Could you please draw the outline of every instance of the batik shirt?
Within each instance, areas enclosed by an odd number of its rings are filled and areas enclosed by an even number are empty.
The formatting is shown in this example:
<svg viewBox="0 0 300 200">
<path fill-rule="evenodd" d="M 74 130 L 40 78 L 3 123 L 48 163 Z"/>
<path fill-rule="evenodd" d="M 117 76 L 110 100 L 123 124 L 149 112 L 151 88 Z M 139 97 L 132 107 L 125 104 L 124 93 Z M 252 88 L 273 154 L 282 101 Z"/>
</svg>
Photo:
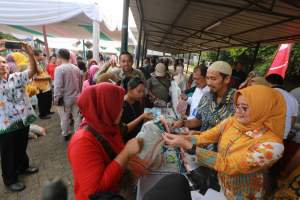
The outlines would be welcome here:
<svg viewBox="0 0 300 200">
<path fill-rule="evenodd" d="M 198 111 L 196 117 L 198 119 L 202 121 L 202 125 L 201 126 L 200 131 L 205 131 L 215 126 L 222 121 L 230 116 L 234 114 L 234 105 L 233 98 L 235 93 L 235 89 L 230 88 L 222 99 L 220 103 L 218 105 L 217 100 L 215 94 L 209 92 L 204 95 L 203 96 L 200 101 L 198 107 Z"/>
<path fill-rule="evenodd" d="M 284 148 L 282 141 L 276 134 L 264 129 L 243 132 L 233 126 L 233 118 L 228 118 L 214 128 L 204 132 L 199 132 L 199 134 L 194 136 L 197 145 L 200 146 L 218 142 L 218 152 L 211 151 L 201 148 L 197 148 L 197 160 L 199 164 L 213 169 L 218 171 L 219 182 L 225 195 L 228 200 L 245 200 L 249 199 L 254 200 L 260 200 L 264 199 L 266 179 L 266 170 L 272 166 L 282 155 Z"/>
<path fill-rule="evenodd" d="M 23 127 L 28 125 L 37 119 L 34 111 L 31 105 L 28 97 L 25 91 L 25 86 L 28 82 L 28 70 L 11 74 L 10 74 L 7 80 L 0 79 L 0 134 L 3 134 L 17 130 Z"/>
</svg>

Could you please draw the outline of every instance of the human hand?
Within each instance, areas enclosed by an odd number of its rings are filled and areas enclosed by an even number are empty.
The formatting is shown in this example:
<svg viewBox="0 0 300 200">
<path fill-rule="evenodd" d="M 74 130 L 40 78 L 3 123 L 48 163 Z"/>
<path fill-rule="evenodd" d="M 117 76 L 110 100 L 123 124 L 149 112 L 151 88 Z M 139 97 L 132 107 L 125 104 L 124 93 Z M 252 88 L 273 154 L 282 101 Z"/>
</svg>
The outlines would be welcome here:
<svg viewBox="0 0 300 200">
<path fill-rule="evenodd" d="M 21 43 L 22 50 L 23 50 L 29 54 L 29 55 L 33 55 L 33 51 L 31 46 L 29 44 L 22 42 Z"/>
<path fill-rule="evenodd" d="M 126 144 L 124 148 L 124 152 L 125 150 L 127 154 L 130 158 L 131 157 L 137 154 L 142 150 L 143 146 L 143 140 L 140 138 L 134 138 L 130 140 L 126 143 Z"/>
<path fill-rule="evenodd" d="M 146 112 L 142 114 L 142 116 L 143 120 L 147 121 L 152 120 L 154 119 L 154 115 L 151 113 L 146 113 Z"/>
<path fill-rule="evenodd" d="M 168 133 L 167 134 L 166 132 L 162 134 L 162 136 L 167 145 L 171 146 L 172 147 L 179 147 L 185 149 L 191 149 L 193 145 L 191 141 L 190 142 L 189 137 L 187 137 L 180 135 L 176 135 Z"/>
<path fill-rule="evenodd" d="M 179 121 L 173 121 L 172 126 L 172 128 L 180 128 L 184 125 L 182 120 L 177 120 Z"/>
<path fill-rule="evenodd" d="M 6 50 L 5 49 L 4 44 L 5 46 L 5 40 L 0 40 L 0 51 Z"/>
<path fill-rule="evenodd" d="M 0 40 L 0 47 L 3 47 L 5 44 L 5 40 Z"/>
</svg>

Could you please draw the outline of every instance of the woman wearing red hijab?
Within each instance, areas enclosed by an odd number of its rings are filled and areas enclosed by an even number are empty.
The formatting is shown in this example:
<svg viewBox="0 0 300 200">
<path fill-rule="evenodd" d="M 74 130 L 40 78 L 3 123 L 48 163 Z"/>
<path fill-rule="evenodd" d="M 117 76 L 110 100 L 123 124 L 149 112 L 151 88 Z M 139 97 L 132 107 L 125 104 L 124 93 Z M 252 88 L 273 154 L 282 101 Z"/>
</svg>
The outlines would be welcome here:
<svg viewBox="0 0 300 200">
<path fill-rule="evenodd" d="M 142 144 L 140 140 L 136 139 L 132 139 L 125 145 L 123 144 L 122 135 L 121 136 L 119 125 L 123 110 L 122 108 L 125 92 L 122 88 L 109 83 L 103 83 L 89 87 L 84 91 L 83 91 L 79 97 L 77 102 L 81 112 L 85 119 L 81 128 L 79 128 L 70 141 L 68 148 L 68 156 L 72 169 L 74 180 L 74 184 L 75 200 L 88 200 L 89 196 L 98 192 L 106 192 L 111 191 L 117 193 L 120 189 L 118 186 L 122 177 L 124 170 L 128 164 L 128 160 L 140 152 Z M 117 155 L 114 160 L 111 160 L 108 154 L 105 150 L 102 145 L 91 132 L 86 129 L 84 125 L 88 125 L 104 138 L 109 144 L 113 150 Z"/>
</svg>

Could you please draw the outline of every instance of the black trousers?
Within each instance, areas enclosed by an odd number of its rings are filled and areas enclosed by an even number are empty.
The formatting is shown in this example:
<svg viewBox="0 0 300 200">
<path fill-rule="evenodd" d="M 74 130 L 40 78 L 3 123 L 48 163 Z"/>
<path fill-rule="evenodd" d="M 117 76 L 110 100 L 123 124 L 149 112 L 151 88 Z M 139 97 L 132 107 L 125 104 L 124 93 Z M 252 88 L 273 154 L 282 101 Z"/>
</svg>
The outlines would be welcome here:
<svg viewBox="0 0 300 200">
<path fill-rule="evenodd" d="M 187 179 L 182 175 L 178 174 L 172 174 L 164 177 L 151 189 L 147 192 L 143 198 L 143 200 L 192 200 L 191 195 L 189 183 Z"/>
<path fill-rule="evenodd" d="M 4 134 L 0 135 L 0 145 L 1 161 L 2 173 L 3 181 L 5 185 L 9 185 L 15 183 L 18 179 L 18 172 L 20 172 L 26 170 L 29 166 L 29 160 L 28 156 L 26 152 L 28 141 L 29 126 L 19 129 L 19 130 Z"/>
<path fill-rule="evenodd" d="M 51 109 L 52 103 L 52 92 L 50 89 L 49 91 L 42 93 L 40 93 L 37 95 L 38 101 L 39 116 L 42 117 L 43 117 L 49 114 Z"/>
</svg>

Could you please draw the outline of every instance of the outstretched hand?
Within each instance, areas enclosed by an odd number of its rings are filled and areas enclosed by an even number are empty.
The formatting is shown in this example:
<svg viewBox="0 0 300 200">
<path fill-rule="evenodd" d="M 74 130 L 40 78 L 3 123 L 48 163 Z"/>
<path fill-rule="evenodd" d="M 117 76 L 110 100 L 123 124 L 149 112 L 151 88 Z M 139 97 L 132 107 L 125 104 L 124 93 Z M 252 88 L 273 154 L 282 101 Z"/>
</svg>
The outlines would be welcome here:
<svg viewBox="0 0 300 200">
<path fill-rule="evenodd" d="M 168 133 L 166 133 L 166 132 L 162 134 L 162 136 L 167 145 L 171 146 L 172 147 L 179 147 L 184 149 L 188 149 L 192 148 L 193 145 L 191 141 L 186 137 L 182 135 L 176 135 Z"/>
</svg>

